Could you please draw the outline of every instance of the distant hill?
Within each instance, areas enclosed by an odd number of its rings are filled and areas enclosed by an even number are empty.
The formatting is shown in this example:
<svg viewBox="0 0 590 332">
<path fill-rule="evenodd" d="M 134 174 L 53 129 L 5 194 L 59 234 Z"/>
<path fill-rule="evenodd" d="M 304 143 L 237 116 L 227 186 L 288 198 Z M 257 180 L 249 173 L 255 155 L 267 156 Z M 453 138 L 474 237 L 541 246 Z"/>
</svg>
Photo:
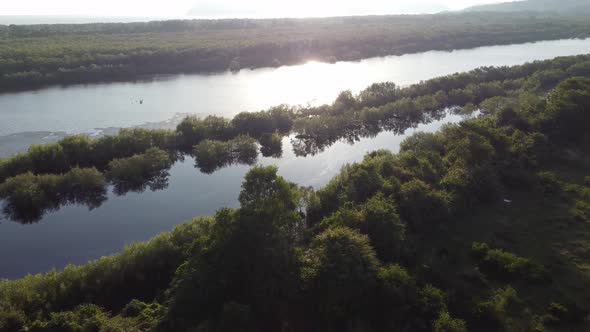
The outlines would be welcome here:
<svg viewBox="0 0 590 332">
<path fill-rule="evenodd" d="M 505 12 L 525 11 L 538 12 L 576 13 L 579 14 L 590 14 L 590 0 L 526 0 L 524 1 L 517 1 L 475 6 L 465 9 L 465 11 L 482 11 Z"/>
</svg>

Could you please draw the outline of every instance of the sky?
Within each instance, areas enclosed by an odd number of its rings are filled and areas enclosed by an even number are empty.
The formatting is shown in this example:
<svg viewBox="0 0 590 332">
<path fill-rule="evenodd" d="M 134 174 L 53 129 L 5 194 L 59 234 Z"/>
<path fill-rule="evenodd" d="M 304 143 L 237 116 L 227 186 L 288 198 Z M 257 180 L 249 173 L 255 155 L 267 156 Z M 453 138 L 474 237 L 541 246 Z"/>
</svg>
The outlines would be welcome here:
<svg viewBox="0 0 590 332">
<path fill-rule="evenodd" d="M 5 0 L 0 9 L 0 16 L 17 15 L 69 15 L 92 16 L 127 16 L 182 17 L 192 11 L 195 16 L 244 17 L 260 17 L 287 16 L 294 17 L 348 15 L 409 13 L 428 12 L 437 12 L 445 9 L 454 10 L 462 9 L 471 5 L 496 2 L 501 2 L 501 0 L 331 0 L 90 0 Z"/>
</svg>

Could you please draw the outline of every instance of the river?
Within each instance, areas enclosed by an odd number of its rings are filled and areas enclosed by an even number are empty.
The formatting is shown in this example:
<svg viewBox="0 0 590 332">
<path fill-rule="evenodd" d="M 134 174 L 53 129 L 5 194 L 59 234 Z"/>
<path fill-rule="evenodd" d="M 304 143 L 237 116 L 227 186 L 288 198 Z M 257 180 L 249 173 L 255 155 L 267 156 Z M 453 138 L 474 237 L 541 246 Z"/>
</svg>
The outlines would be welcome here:
<svg viewBox="0 0 590 332">
<path fill-rule="evenodd" d="M 49 142 L 70 133 L 107 133 L 116 128 L 147 124 L 152 127 L 172 127 L 179 118 L 178 114 L 215 114 L 229 117 L 239 112 L 261 110 L 277 104 L 319 104 L 332 101 L 340 91 L 348 89 L 357 92 L 374 82 L 392 81 L 400 85 L 407 85 L 431 78 L 485 66 L 513 65 L 560 56 L 590 53 L 590 39 L 553 41 L 442 52 L 437 51 L 329 64 L 316 63 L 272 69 L 268 68 L 210 75 L 186 75 L 159 77 L 140 82 L 84 85 L 48 88 L 41 90 L 0 95 L 0 155 L 7 155 L 23 149 L 32 143 Z M 117 196 L 111 191 L 106 202 L 90 212 L 86 206 L 67 206 L 45 215 L 37 224 L 19 224 L 0 216 L 0 277 L 12 278 L 62 267 L 69 263 L 80 264 L 116 252 L 133 241 L 143 241 L 197 215 L 210 215 L 219 207 L 236 205 L 242 179 L 250 166 L 236 165 L 222 169 L 210 175 L 204 174 L 194 167 L 194 160 L 188 158 L 182 162 L 177 162 L 170 171 L 169 186 L 163 190 Z M 282 158 L 259 158 L 258 163 L 263 165 L 276 164 L 282 176 L 301 185 L 323 186 L 347 163 L 361 160 L 366 153 L 378 149 L 397 150 L 404 137 L 416 131 L 437 131 L 443 124 L 461 121 L 461 116 L 450 114 L 444 118 L 409 130 L 403 135 L 385 132 L 373 138 L 364 138 L 352 145 L 344 142 L 338 142 L 315 156 L 298 157 L 293 154 L 289 137 L 284 140 Z"/>
</svg>

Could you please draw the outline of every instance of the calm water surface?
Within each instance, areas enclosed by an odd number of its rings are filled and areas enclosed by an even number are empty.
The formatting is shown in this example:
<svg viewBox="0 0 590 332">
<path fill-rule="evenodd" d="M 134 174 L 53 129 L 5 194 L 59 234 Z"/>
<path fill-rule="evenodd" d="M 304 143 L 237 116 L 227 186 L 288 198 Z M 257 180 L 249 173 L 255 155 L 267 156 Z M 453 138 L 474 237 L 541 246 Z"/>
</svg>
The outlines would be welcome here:
<svg viewBox="0 0 590 332">
<path fill-rule="evenodd" d="M 39 91 L 0 95 L 0 136 L 17 133 L 42 131 L 59 132 L 93 132 L 95 128 L 134 126 L 146 122 L 157 122 L 169 119 L 178 113 L 212 114 L 230 116 L 243 111 L 256 111 L 280 104 L 319 104 L 333 101 L 339 92 L 350 89 L 356 93 L 374 82 L 391 81 L 402 86 L 435 77 L 469 70 L 483 66 L 496 66 L 513 65 L 560 56 L 590 53 L 590 39 L 551 41 L 514 45 L 485 47 L 451 52 L 434 51 L 416 54 L 367 59 L 357 62 L 340 62 L 335 64 L 309 63 L 305 65 L 251 70 L 243 70 L 236 74 L 226 73 L 211 75 L 190 75 L 163 77 L 150 82 L 83 85 L 63 88 L 57 87 L 45 89 Z"/>
<path fill-rule="evenodd" d="M 168 231 L 175 225 L 199 215 L 212 215 L 220 206 L 236 207 L 242 179 L 251 166 L 238 165 L 225 168 L 208 175 L 200 173 L 191 157 L 175 164 L 170 171 L 169 185 L 165 190 L 153 192 L 148 190 L 143 193 L 130 193 L 124 196 L 117 196 L 110 191 L 107 201 L 97 209 L 90 211 L 85 206 L 67 206 L 58 211 L 47 214 L 39 223 L 25 225 L 2 219 L 0 226 L 0 277 L 18 277 L 28 273 L 46 271 L 54 267 L 60 268 L 69 263 L 82 264 L 92 259 L 117 252 L 125 245 L 135 241 L 144 241 L 163 231 Z M 398 150 L 400 142 L 415 131 L 435 132 L 444 124 L 462 121 L 459 115 L 448 115 L 444 119 L 421 125 L 414 129 L 407 130 L 405 136 L 383 131 L 374 138 L 365 138 L 353 145 L 341 142 L 335 144 L 315 156 L 295 157 L 288 137 L 283 140 L 283 158 L 277 159 L 260 157 L 257 164 L 278 166 L 280 175 L 300 185 L 322 187 L 346 164 L 361 160 L 366 153 L 379 149 Z"/>
<path fill-rule="evenodd" d="M 179 113 L 213 114 L 231 116 L 242 111 L 255 111 L 279 104 L 318 104 L 332 101 L 341 90 L 350 89 L 356 92 L 375 82 L 391 81 L 404 85 L 439 76 L 487 65 L 512 65 L 559 56 L 590 53 L 590 39 L 543 42 L 519 45 L 486 47 L 450 52 L 434 52 L 363 60 L 359 62 L 330 64 L 309 63 L 305 65 L 272 69 L 244 70 L 236 74 L 226 73 L 215 75 L 189 75 L 160 78 L 149 82 L 104 84 L 45 89 L 40 91 L 0 95 L 0 154 L 24 148 L 31 143 L 49 141 L 65 133 L 96 132 L 97 128 L 134 126 L 146 122 L 159 122 L 172 118 Z M 68 206 L 46 215 L 38 224 L 22 225 L 0 217 L 0 277 L 12 278 L 62 267 L 69 263 L 81 264 L 104 255 L 113 254 L 132 241 L 143 241 L 197 215 L 210 215 L 221 206 L 236 206 L 241 182 L 249 166 L 232 166 L 206 176 L 194 168 L 194 160 L 188 159 L 174 165 L 170 172 L 170 184 L 164 191 L 135 193 L 119 196 L 109 193 L 109 199 L 100 207 L 91 211 L 82 206 Z M 278 165 L 280 174 L 301 185 L 323 186 L 347 163 L 361 160 L 366 153 L 378 149 L 397 151 L 404 137 L 416 131 L 437 131 L 443 124 L 461 121 L 458 115 L 449 115 L 444 119 L 420 126 L 401 135 L 382 133 L 373 138 L 362 139 L 354 145 L 339 142 L 316 156 L 296 157 L 293 153 L 288 138 L 284 142 L 282 159 L 260 158 L 258 163 Z"/>
</svg>

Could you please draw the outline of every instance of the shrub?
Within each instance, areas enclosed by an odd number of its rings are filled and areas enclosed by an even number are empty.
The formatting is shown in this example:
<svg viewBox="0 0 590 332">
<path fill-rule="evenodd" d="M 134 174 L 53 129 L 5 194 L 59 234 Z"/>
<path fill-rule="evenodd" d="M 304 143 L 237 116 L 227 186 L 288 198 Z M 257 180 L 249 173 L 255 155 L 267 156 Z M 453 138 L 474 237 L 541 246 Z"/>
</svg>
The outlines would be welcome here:
<svg viewBox="0 0 590 332">
<path fill-rule="evenodd" d="M 467 332 L 466 324 L 463 320 L 452 318 L 446 309 L 440 312 L 439 316 L 433 324 L 433 332 Z"/>
<path fill-rule="evenodd" d="M 399 210 L 403 220 L 407 221 L 414 228 L 419 229 L 434 221 L 443 220 L 448 216 L 450 200 L 447 194 L 443 192 L 434 189 L 422 181 L 416 179 L 402 184 L 400 192 Z"/>
<path fill-rule="evenodd" d="M 309 314 L 316 318 L 318 322 L 323 322 L 328 326 L 338 326 L 346 321 L 350 321 L 368 311 L 367 303 L 376 286 L 379 263 L 367 237 L 347 228 L 340 227 L 326 231 L 315 238 L 310 248 L 302 257 L 302 278 L 309 297 Z"/>
<path fill-rule="evenodd" d="M 476 308 L 476 312 L 479 317 L 481 323 L 485 326 L 488 324 L 493 324 L 506 330 L 511 331 L 519 331 L 518 327 L 519 325 L 518 320 L 523 318 L 521 313 L 524 309 L 523 302 L 519 297 L 517 291 L 509 286 L 505 288 L 500 288 L 494 291 L 490 299 L 487 301 L 477 304 Z"/>
<path fill-rule="evenodd" d="M 27 321 L 26 317 L 23 312 L 14 311 L 10 310 L 0 310 L 0 332 L 18 332 L 25 331 L 25 326 Z"/>
<path fill-rule="evenodd" d="M 255 162 L 258 154 L 256 140 L 247 136 L 239 136 L 226 142 L 206 139 L 194 146 L 193 151 L 195 155 L 197 167 L 206 173 L 210 173 L 218 169 L 235 163 L 252 164 Z"/>
<path fill-rule="evenodd" d="M 163 189 L 167 184 L 168 171 L 172 164 L 172 160 L 166 152 L 157 148 L 150 148 L 145 153 L 137 154 L 132 157 L 112 160 L 109 164 L 106 174 L 107 178 L 115 184 L 115 192 L 120 195 L 130 191 L 143 191 L 148 186 L 153 190 Z"/>
<path fill-rule="evenodd" d="M 401 221 L 397 213 L 394 205 L 381 194 L 377 194 L 366 202 L 362 210 L 365 216 L 364 221 L 366 225 L 366 233 L 369 237 L 373 246 L 381 259 L 385 261 L 391 261 L 399 257 L 402 249 L 403 243 L 405 239 L 405 226 Z"/>
<path fill-rule="evenodd" d="M 501 280 L 511 280 L 520 278 L 531 281 L 539 281 L 544 280 L 547 276 L 543 266 L 533 262 L 529 259 L 517 256 L 511 253 L 506 252 L 500 249 L 490 249 L 488 245 L 484 243 L 473 243 L 472 247 L 473 251 L 479 262 L 480 268 L 494 277 Z"/>
<path fill-rule="evenodd" d="M 439 313 L 444 310 L 446 310 L 446 305 L 445 300 L 446 296 L 443 291 L 429 284 L 428 284 L 419 291 L 418 298 L 418 302 L 419 310 L 423 313 L 425 320 L 430 321 L 434 321 Z"/>
<path fill-rule="evenodd" d="M 554 195 L 562 193 L 563 184 L 557 177 L 554 173 L 550 172 L 541 172 L 537 174 L 541 188 L 545 194 Z"/>
<path fill-rule="evenodd" d="M 4 199 L 4 212 L 13 220 L 25 223 L 35 222 L 40 219 L 45 212 L 56 209 L 65 204 L 83 204 L 93 208 L 99 206 L 106 198 L 106 182 L 103 175 L 95 169 L 87 169 L 73 168 L 70 172 L 60 175 L 47 174 L 43 175 L 35 175 L 29 172 L 8 179 L 0 185 L 0 198 Z"/>
</svg>

